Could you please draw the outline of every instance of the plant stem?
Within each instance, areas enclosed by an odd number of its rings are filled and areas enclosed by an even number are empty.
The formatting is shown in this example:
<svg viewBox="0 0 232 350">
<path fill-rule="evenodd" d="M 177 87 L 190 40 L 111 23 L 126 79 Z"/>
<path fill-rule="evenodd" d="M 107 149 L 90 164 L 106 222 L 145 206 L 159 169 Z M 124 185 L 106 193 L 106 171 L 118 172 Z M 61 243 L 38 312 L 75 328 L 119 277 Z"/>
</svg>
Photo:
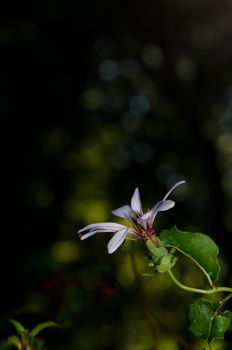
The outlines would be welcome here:
<svg viewBox="0 0 232 350">
<path fill-rule="evenodd" d="M 209 274 L 207 272 L 193 257 L 185 252 L 179 248 L 175 247 L 175 248 L 173 246 L 172 249 L 174 248 L 176 250 L 177 250 L 184 255 L 194 262 L 201 270 L 203 272 L 207 279 L 211 288 L 214 289 L 214 285 Z"/>
<path fill-rule="evenodd" d="M 227 292 L 232 293 L 232 288 L 226 287 L 216 287 L 212 289 L 208 290 L 195 288 L 187 286 L 181 283 L 174 275 L 171 270 L 168 270 L 169 275 L 174 283 L 180 288 L 186 291 L 203 294 L 212 294 L 222 292 Z"/>
<path fill-rule="evenodd" d="M 222 308 L 225 303 L 232 297 L 232 293 L 228 295 L 226 297 L 220 301 L 220 306 L 218 311 Z"/>
</svg>

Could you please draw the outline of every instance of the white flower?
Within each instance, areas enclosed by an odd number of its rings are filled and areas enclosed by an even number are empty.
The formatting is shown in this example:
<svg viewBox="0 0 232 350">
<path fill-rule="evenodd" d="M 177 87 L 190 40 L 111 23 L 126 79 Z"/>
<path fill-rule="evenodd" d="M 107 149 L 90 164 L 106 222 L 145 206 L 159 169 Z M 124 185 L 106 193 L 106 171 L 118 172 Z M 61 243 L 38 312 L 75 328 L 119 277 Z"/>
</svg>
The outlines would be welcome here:
<svg viewBox="0 0 232 350">
<path fill-rule="evenodd" d="M 178 186 L 186 182 L 184 181 L 180 181 L 173 186 L 164 197 L 164 198 L 155 205 L 152 209 L 145 213 L 143 213 L 141 203 L 140 196 L 138 188 L 136 188 L 133 195 L 131 199 L 131 205 L 125 205 L 119 208 L 112 211 L 114 215 L 122 218 L 127 219 L 127 225 L 110 222 L 97 223 L 88 225 L 77 232 L 81 234 L 81 241 L 97 233 L 102 232 L 111 232 L 115 233 L 109 242 L 107 246 L 109 254 L 112 254 L 118 247 L 122 245 L 128 233 L 134 234 L 145 241 L 151 239 L 154 233 L 153 229 L 153 225 L 156 214 L 160 211 L 165 211 L 172 208 L 175 204 L 175 202 L 167 199 L 171 192 Z"/>
</svg>

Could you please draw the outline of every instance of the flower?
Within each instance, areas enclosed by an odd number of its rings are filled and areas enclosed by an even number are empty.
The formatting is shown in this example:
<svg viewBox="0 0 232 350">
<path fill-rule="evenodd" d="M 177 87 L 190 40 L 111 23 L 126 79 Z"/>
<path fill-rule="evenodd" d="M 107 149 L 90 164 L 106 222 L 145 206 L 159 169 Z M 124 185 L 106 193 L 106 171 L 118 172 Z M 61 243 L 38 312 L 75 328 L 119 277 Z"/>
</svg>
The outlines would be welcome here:
<svg viewBox="0 0 232 350">
<path fill-rule="evenodd" d="M 167 199 L 171 192 L 178 186 L 186 182 L 184 181 L 180 181 L 173 186 L 164 197 L 161 201 L 160 201 L 150 210 L 145 213 L 143 213 L 140 196 L 138 188 L 136 188 L 131 199 L 131 205 L 125 205 L 112 211 L 113 214 L 118 217 L 123 218 L 127 220 L 127 225 L 123 225 L 118 223 L 110 222 L 95 223 L 86 226 L 77 232 L 81 235 L 80 239 L 83 240 L 97 233 L 102 232 L 110 232 L 115 233 L 108 243 L 107 247 L 108 249 L 108 253 L 111 254 L 117 250 L 122 244 L 126 238 L 127 234 L 129 233 L 133 234 L 142 239 L 146 241 L 151 239 L 154 234 L 153 225 L 156 214 L 161 211 L 165 211 L 175 206 L 175 202 Z"/>
</svg>

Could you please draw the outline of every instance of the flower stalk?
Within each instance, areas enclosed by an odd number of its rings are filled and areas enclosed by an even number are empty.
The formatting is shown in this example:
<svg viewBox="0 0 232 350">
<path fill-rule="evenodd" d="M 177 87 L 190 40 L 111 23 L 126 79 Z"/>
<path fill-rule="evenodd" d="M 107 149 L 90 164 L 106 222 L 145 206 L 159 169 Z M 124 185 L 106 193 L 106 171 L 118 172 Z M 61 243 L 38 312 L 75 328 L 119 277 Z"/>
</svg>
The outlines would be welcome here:
<svg viewBox="0 0 232 350">
<path fill-rule="evenodd" d="M 171 270 L 170 268 L 168 271 L 167 271 L 173 282 L 180 288 L 186 291 L 195 293 L 206 294 L 211 294 L 225 292 L 232 293 L 232 288 L 228 287 L 215 287 L 212 289 L 207 290 L 203 289 L 200 289 L 192 287 L 187 286 L 180 282 L 175 276 Z"/>
</svg>

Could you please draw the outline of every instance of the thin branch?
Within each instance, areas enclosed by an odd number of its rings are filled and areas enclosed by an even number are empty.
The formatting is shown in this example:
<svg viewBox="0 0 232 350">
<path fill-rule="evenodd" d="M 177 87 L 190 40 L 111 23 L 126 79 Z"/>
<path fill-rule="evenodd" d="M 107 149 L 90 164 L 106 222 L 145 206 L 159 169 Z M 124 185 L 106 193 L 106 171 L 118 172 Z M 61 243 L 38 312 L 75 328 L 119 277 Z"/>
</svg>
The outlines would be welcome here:
<svg viewBox="0 0 232 350">
<path fill-rule="evenodd" d="M 180 288 L 186 291 L 191 292 L 203 294 L 212 294 L 222 292 L 227 292 L 232 293 L 232 288 L 228 287 L 216 287 L 213 289 L 208 290 L 195 288 L 187 286 L 181 283 L 174 275 L 171 270 L 168 270 L 169 275 L 174 283 Z"/>
</svg>

